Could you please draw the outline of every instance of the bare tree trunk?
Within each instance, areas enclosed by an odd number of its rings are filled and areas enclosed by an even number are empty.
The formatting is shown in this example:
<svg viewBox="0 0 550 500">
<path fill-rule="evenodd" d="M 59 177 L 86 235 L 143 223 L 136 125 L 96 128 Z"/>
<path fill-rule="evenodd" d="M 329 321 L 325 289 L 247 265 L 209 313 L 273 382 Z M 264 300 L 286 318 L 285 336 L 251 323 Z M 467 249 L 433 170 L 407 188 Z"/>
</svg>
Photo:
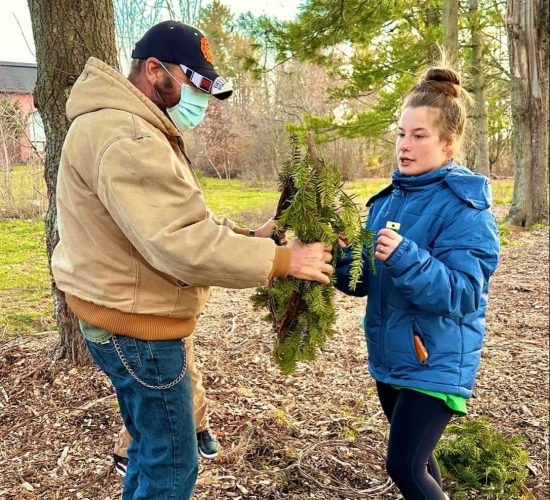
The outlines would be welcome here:
<svg viewBox="0 0 550 500">
<path fill-rule="evenodd" d="M 442 11 L 440 7 L 436 7 L 433 5 L 429 6 L 423 7 L 421 16 L 422 15 L 424 19 L 427 26 L 433 26 L 431 27 L 441 26 L 442 22 Z M 436 43 L 432 43 L 428 49 L 427 59 L 433 63 L 438 63 L 440 59 L 440 51 L 438 46 Z"/>
<path fill-rule="evenodd" d="M 180 7 L 180 11 L 183 18 L 182 21 L 187 24 L 195 26 L 198 22 L 200 14 L 201 6 L 201 0 L 179 0 Z"/>
<path fill-rule="evenodd" d="M 113 0 L 113 4 L 115 20 L 116 43 L 121 71 L 125 74 L 129 71 L 131 62 L 131 54 L 133 50 L 135 42 L 152 26 L 162 20 L 162 11 L 165 7 L 172 19 L 179 19 L 178 15 L 173 9 L 171 0 L 152 0 L 148 2 L 141 2 L 134 0 Z"/>
<path fill-rule="evenodd" d="M 482 41 L 480 21 L 480 13 L 478 5 L 478 0 L 470 0 L 469 5 L 469 21 L 471 37 L 472 49 L 471 71 L 473 92 L 475 99 L 475 106 L 473 111 L 475 152 L 474 161 L 471 165 L 476 171 L 486 176 L 490 176 L 490 165 L 488 139 L 488 122 L 485 99 L 485 79 L 483 70 L 482 55 Z"/>
<path fill-rule="evenodd" d="M 512 113 L 514 136 L 515 180 L 513 198 L 508 220 L 513 224 L 525 227 L 548 220 L 548 205 L 549 115 L 548 109 L 549 101 L 549 32 L 550 28 L 549 9 L 549 0 L 508 0 L 507 8 L 508 42 L 512 75 Z"/>
<path fill-rule="evenodd" d="M 95 56 L 114 66 L 117 65 L 115 42 L 112 0 L 28 0 L 36 48 L 37 66 L 37 80 L 34 95 L 35 105 L 40 112 L 44 123 L 46 138 L 45 178 L 49 203 L 46 219 L 46 241 L 49 266 L 53 250 L 58 241 L 56 214 L 56 181 L 62 145 L 69 125 L 65 112 L 65 106 L 72 87 L 84 67 L 86 60 L 91 56 Z M 52 291 L 55 304 L 55 312 L 60 334 L 60 341 L 54 353 L 55 359 L 68 358 L 76 364 L 89 363 L 89 356 L 79 332 L 78 322 L 66 305 L 63 293 L 58 290 L 52 278 Z"/>
<path fill-rule="evenodd" d="M 219 179 L 222 179 L 222 176 L 219 170 L 217 169 L 215 165 L 212 161 L 207 155 L 206 157 L 211 166 L 214 170 L 216 174 Z"/>
<path fill-rule="evenodd" d="M 458 16 L 459 0 L 444 0 L 443 5 L 442 23 L 443 27 L 443 47 L 449 64 L 454 65 L 458 62 Z"/>
<path fill-rule="evenodd" d="M 0 140 L 1 156 L 0 165 L 2 166 L 3 174 L 2 184 L 0 187 L 0 195 L 4 200 L 5 204 L 10 212 L 14 211 L 13 195 L 11 179 L 12 159 L 8 150 L 9 138 L 7 135 L 5 128 L 1 122 L 0 125 Z"/>
</svg>

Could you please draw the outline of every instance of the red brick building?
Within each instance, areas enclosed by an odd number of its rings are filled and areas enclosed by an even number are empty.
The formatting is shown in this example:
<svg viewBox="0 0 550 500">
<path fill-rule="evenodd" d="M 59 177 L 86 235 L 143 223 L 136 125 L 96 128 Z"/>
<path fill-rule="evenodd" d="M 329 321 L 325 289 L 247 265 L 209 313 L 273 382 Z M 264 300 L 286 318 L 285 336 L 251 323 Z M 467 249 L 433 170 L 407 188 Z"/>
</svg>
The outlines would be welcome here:
<svg viewBox="0 0 550 500">
<path fill-rule="evenodd" d="M 0 61 L 0 98 L 6 98 L 19 104 L 23 121 L 24 131 L 19 143 L 19 147 L 14 150 L 11 161 L 15 163 L 27 163 L 31 157 L 37 153 L 43 153 L 45 146 L 45 136 L 41 118 L 33 103 L 33 92 L 37 76 L 36 64 L 29 63 L 7 62 Z"/>
</svg>

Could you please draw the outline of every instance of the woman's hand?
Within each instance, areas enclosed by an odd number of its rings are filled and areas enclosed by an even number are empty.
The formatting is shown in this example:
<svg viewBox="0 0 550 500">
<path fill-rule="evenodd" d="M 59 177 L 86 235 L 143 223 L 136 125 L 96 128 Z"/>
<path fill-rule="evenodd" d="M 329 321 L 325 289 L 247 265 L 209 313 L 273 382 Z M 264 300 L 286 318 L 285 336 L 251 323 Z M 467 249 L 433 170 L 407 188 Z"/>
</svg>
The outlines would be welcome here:
<svg viewBox="0 0 550 500">
<path fill-rule="evenodd" d="M 338 245 L 339 245 L 341 249 L 343 249 L 347 248 L 348 244 L 348 242 L 346 238 L 341 234 L 338 237 Z"/>
<path fill-rule="evenodd" d="M 382 261 L 386 261 L 401 242 L 404 239 L 398 233 L 391 229 L 384 228 L 386 229 L 382 229 L 378 232 L 377 247 L 376 245 L 375 257 Z"/>
</svg>

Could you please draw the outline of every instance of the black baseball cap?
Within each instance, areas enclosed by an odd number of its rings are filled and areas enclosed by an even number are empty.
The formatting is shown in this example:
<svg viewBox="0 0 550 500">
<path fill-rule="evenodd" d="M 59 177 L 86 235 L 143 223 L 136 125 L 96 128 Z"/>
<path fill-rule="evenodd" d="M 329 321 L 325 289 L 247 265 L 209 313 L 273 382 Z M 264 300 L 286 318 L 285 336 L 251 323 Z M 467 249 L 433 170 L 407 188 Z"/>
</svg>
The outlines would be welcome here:
<svg viewBox="0 0 550 500">
<path fill-rule="evenodd" d="M 214 60 L 207 37 L 196 28 L 173 20 L 159 23 L 150 28 L 136 44 L 132 54 L 132 59 L 146 59 L 150 57 L 154 57 L 165 63 L 178 64 L 195 87 L 219 99 L 227 99 L 233 92 L 232 85 L 218 74 L 213 66 Z"/>
</svg>

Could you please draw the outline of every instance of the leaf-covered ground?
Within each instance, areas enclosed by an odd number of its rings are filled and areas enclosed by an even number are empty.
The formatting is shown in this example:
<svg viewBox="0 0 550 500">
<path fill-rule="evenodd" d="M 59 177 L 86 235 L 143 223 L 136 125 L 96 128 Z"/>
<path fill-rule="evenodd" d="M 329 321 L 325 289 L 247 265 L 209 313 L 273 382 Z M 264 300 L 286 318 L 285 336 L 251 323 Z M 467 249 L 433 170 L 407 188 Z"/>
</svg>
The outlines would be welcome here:
<svg viewBox="0 0 550 500">
<path fill-rule="evenodd" d="M 210 303 L 200 320 L 195 336 L 196 350 L 207 390 L 211 426 L 221 441 L 223 452 L 215 461 L 202 461 L 195 499 L 329 499 L 366 497 L 399 499 L 396 488 L 390 488 L 382 466 L 388 427 L 377 402 L 373 382 L 366 370 L 366 354 L 360 324 L 364 301 L 339 295 L 338 333 L 316 363 L 302 366 L 294 376 L 283 377 L 270 359 L 272 340 L 269 327 L 252 308 L 248 299 L 251 292 L 216 289 Z M 120 422 L 109 381 L 93 367 L 75 368 L 63 363 L 51 364 L 49 356 L 56 340 L 53 331 L 17 338 L 0 345 L 0 498 L 119 498 L 122 481 L 113 471 L 110 454 Z M 512 233 L 512 246 L 503 247 L 501 265 L 492 282 L 487 339 L 475 393 L 468 410 L 473 418 L 484 414 L 506 436 L 521 434 L 530 459 L 526 498 L 547 499 L 548 490 L 548 230 Z"/>
</svg>

